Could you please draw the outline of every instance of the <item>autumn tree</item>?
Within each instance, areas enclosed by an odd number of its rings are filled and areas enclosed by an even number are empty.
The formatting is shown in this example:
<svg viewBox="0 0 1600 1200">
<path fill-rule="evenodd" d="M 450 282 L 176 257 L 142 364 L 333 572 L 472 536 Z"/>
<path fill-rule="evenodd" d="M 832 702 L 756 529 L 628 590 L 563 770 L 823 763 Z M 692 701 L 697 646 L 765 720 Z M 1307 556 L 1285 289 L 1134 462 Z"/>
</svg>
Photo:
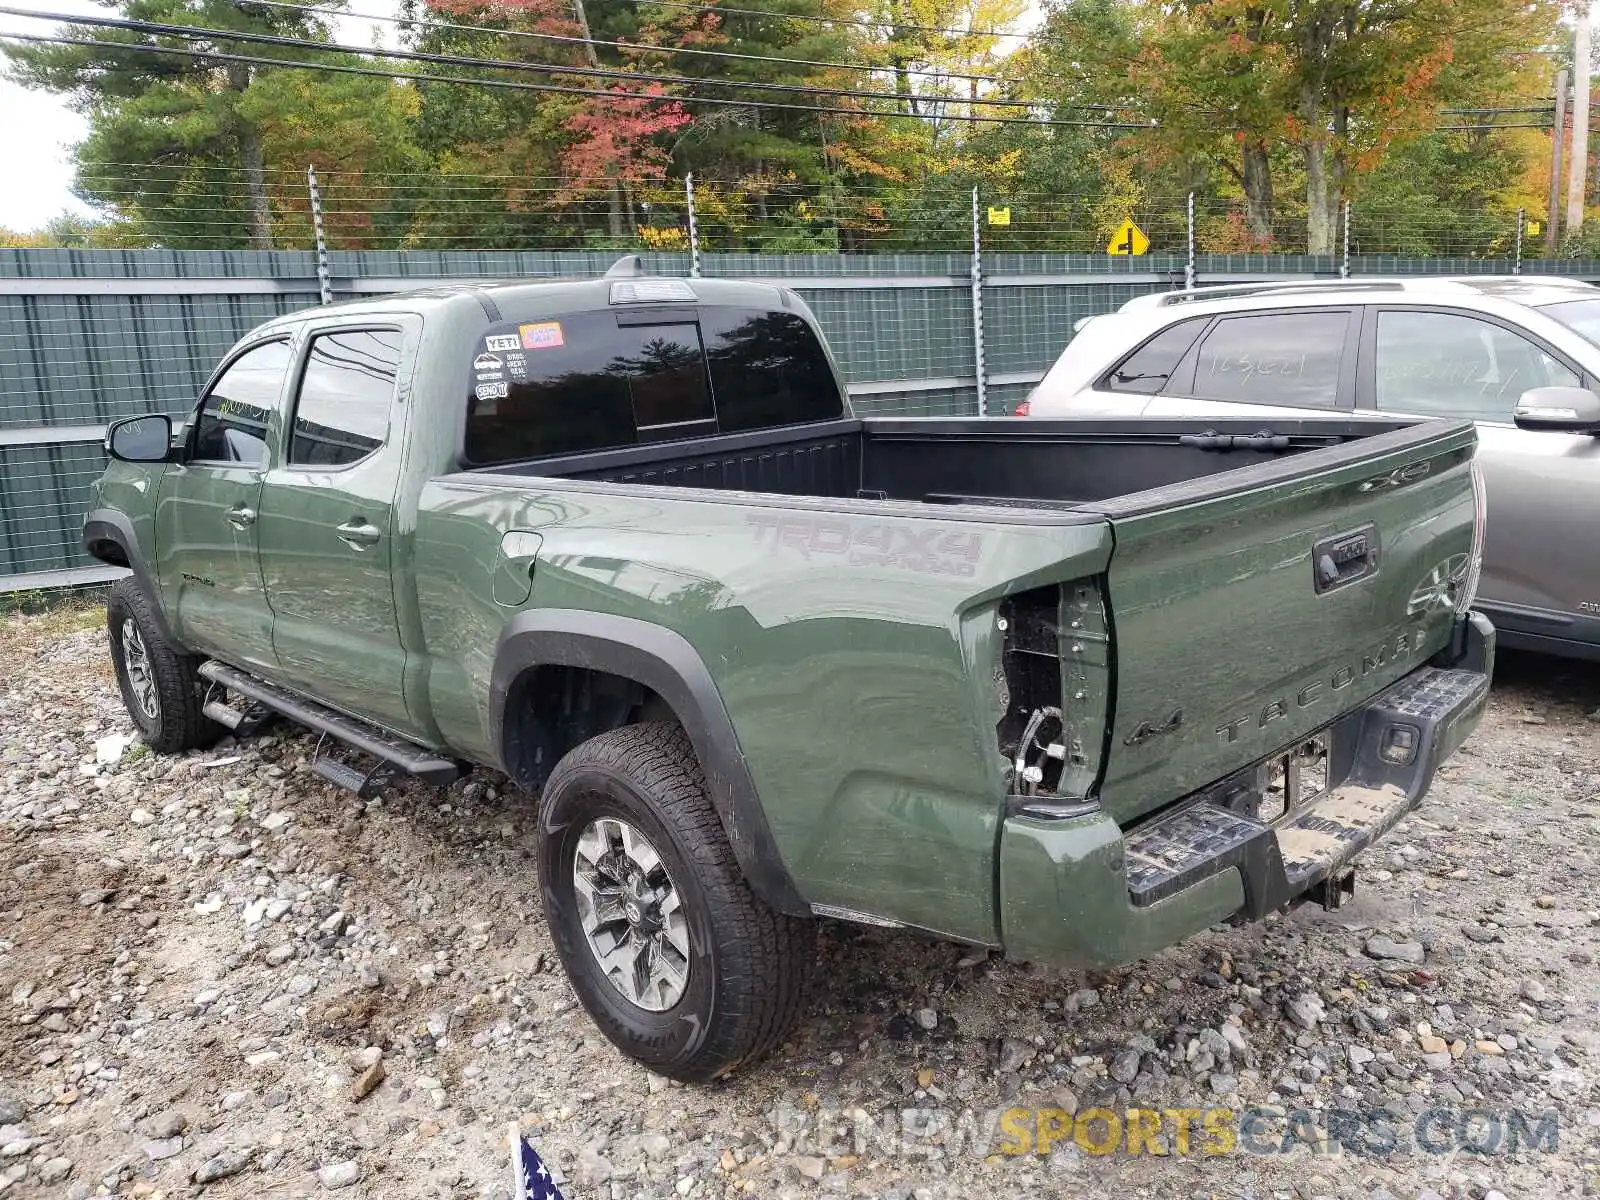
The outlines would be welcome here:
<svg viewBox="0 0 1600 1200">
<path fill-rule="evenodd" d="M 1199 154 L 1226 171 L 1242 190 L 1249 227 L 1262 240 L 1275 235 L 1282 154 L 1289 151 L 1305 194 L 1307 248 L 1313 253 L 1332 253 L 1340 200 L 1395 147 L 1419 136 L 1437 123 L 1441 106 L 1500 94 L 1526 65 L 1554 18 L 1550 6 L 1510 0 L 1187 0 L 1159 8 L 1120 0 L 1065 0 L 1050 7 L 1035 53 L 1036 71 L 1046 85 L 1061 77 L 1082 79 L 1086 86 L 1146 114 L 1158 123 L 1150 142 L 1174 157 Z"/>
</svg>

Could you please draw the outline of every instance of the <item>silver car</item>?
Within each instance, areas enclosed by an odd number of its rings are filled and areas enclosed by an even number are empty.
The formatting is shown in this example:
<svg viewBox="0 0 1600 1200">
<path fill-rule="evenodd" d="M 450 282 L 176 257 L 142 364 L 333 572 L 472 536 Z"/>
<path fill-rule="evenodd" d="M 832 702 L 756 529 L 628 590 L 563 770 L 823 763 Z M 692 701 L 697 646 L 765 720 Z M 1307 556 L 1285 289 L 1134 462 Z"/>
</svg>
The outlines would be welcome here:
<svg viewBox="0 0 1600 1200">
<path fill-rule="evenodd" d="M 1035 416 L 1128 416 L 1259 415 L 1268 429 L 1275 418 L 1303 417 L 1330 410 L 1471 418 L 1477 422 L 1488 507 L 1485 554 L 1478 603 L 1500 630 L 1500 645 L 1600 660 L 1600 324 L 1600 288 L 1564 278 L 1489 277 L 1362 279 L 1227 286 L 1138 297 L 1114 313 L 1089 318 L 1017 413 Z"/>
</svg>

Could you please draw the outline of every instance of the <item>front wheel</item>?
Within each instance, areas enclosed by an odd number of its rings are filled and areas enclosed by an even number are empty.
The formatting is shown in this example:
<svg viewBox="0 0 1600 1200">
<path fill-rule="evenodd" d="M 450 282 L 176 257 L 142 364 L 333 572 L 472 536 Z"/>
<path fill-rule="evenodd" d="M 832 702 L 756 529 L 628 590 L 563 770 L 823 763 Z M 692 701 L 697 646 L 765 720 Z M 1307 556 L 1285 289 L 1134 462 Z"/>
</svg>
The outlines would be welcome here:
<svg viewBox="0 0 1600 1200">
<path fill-rule="evenodd" d="M 676 723 L 652 722 L 609 731 L 575 748 L 557 765 L 543 792 L 539 862 L 544 908 L 555 945 L 579 998 L 602 1032 L 625 1053 L 660 1073 L 689 1083 L 716 1079 L 775 1047 L 798 1016 L 813 955 L 811 923 L 772 911 L 755 896 L 744 879 L 706 791 L 702 772 L 685 732 Z"/>
<path fill-rule="evenodd" d="M 197 672 L 198 660 L 167 640 L 154 613 L 152 600 L 134 578 L 124 578 L 113 585 L 107 603 L 107 622 L 111 653 L 122 698 L 143 740 L 156 752 L 172 753 L 209 745 L 223 732 L 222 727 L 203 715 L 204 683 Z"/>
</svg>

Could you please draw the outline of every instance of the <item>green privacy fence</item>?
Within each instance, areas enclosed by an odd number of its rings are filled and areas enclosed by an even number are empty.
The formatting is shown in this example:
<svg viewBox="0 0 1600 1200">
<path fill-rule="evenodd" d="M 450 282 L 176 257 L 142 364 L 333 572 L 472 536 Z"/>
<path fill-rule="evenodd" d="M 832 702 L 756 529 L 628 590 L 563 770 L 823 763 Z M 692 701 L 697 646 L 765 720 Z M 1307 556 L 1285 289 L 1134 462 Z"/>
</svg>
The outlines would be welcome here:
<svg viewBox="0 0 1600 1200">
<path fill-rule="evenodd" d="M 320 303 L 315 255 L 298 251 L 26 250 L 0 249 L 0 591 L 96 581 L 106 574 L 78 549 L 77 535 L 90 485 L 104 462 L 99 440 L 108 421 L 143 412 L 182 413 L 192 406 L 215 361 L 241 334 L 272 316 Z M 864 415 L 970 415 L 980 412 L 980 390 L 988 413 L 1007 412 L 1043 374 L 1082 317 L 1113 309 L 1135 295 L 1182 286 L 1186 263 L 1180 256 L 1117 258 L 1094 254 L 986 253 L 979 262 L 980 287 L 973 289 L 973 256 L 953 253 L 847 254 L 701 254 L 702 275 L 777 280 L 794 287 L 813 308 L 843 366 L 856 410 Z M 612 264 L 610 253 L 559 251 L 360 251 L 329 255 L 334 298 L 368 296 L 443 283 L 596 275 Z M 1200 284 L 1334 276 L 1337 261 L 1289 255 L 1202 256 L 1194 263 Z M 1508 261 L 1463 258 L 1418 260 L 1376 257 L 1351 259 L 1354 274 L 1507 274 Z M 1600 279 L 1600 262 L 1528 261 L 1523 274 L 1554 273 Z M 644 254 L 647 269 L 666 276 L 690 273 L 688 254 Z"/>
</svg>

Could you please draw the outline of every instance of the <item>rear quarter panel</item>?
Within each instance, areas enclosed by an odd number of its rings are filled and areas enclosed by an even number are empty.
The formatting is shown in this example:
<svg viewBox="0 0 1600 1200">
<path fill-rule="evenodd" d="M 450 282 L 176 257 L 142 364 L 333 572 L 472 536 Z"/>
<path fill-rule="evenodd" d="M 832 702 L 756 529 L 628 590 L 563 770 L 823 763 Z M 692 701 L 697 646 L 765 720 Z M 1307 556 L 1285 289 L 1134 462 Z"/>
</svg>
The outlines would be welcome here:
<svg viewBox="0 0 1600 1200">
<path fill-rule="evenodd" d="M 995 605 L 1009 591 L 1103 571 L 1110 553 L 1109 530 L 1103 523 L 1015 524 L 909 515 L 907 504 L 792 501 L 681 489 L 529 480 L 523 486 L 460 474 L 428 484 L 420 505 L 415 560 L 418 603 L 429 663 L 429 693 L 440 728 L 452 745 L 491 759 L 489 699 L 493 653 L 502 626 L 515 610 L 495 603 L 492 585 L 502 533 L 517 528 L 541 537 L 529 607 L 578 609 L 654 622 L 684 636 L 705 662 L 723 698 L 784 862 L 807 901 L 863 911 L 976 942 L 995 941 L 994 856 L 1004 788 L 997 742 Z M 937 546 L 934 557 L 901 554 L 903 546 Z"/>
</svg>

